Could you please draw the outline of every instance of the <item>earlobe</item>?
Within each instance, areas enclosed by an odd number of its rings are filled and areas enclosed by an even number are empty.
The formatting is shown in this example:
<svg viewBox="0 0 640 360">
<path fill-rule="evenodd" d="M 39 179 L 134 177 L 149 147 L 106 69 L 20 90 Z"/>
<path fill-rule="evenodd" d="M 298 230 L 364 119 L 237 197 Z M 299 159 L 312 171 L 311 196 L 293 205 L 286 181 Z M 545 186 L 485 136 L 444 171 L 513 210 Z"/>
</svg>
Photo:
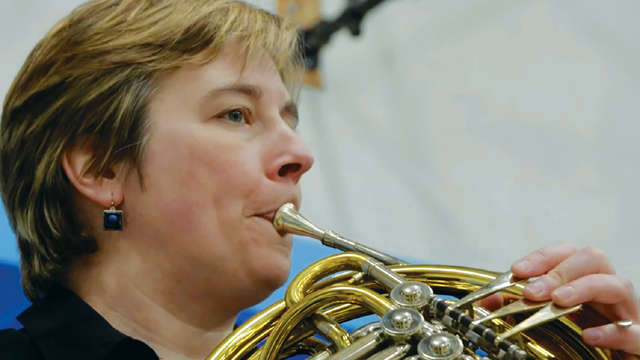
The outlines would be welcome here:
<svg viewBox="0 0 640 360">
<path fill-rule="evenodd" d="M 103 208 L 110 208 L 112 200 L 116 206 L 123 201 L 123 195 L 122 188 L 114 171 L 110 169 L 103 174 L 93 174 L 86 171 L 88 165 L 93 158 L 93 151 L 89 145 L 79 146 L 74 145 L 67 150 L 62 159 L 62 166 L 69 180 L 78 191 L 87 199 Z"/>
</svg>

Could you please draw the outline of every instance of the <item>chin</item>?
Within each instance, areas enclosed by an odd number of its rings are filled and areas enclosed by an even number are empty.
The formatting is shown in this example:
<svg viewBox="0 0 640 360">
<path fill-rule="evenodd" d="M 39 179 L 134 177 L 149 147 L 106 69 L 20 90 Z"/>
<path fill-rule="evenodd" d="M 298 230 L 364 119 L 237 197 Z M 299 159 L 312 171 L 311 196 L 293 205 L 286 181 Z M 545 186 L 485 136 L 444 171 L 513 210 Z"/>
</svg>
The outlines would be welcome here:
<svg viewBox="0 0 640 360">
<path fill-rule="evenodd" d="M 263 264 L 257 272 L 256 277 L 258 282 L 269 294 L 285 284 L 289 276 L 291 270 L 290 251 L 285 254 L 281 253 L 272 255 L 269 263 Z"/>
</svg>

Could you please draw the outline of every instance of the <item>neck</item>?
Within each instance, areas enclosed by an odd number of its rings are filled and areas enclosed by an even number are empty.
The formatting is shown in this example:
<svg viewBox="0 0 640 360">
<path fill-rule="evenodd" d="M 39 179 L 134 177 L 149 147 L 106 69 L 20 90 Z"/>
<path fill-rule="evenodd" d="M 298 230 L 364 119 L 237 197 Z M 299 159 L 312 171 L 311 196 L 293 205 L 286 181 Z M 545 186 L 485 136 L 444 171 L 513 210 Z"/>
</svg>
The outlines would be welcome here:
<svg viewBox="0 0 640 360">
<path fill-rule="evenodd" d="M 172 282 L 162 276 L 164 272 L 160 269 L 145 269 L 144 262 L 129 258 L 126 262 L 120 261 L 113 263 L 108 259 L 123 258 L 114 256 L 96 256 L 83 259 L 68 276 L 69 287 L 102 316 L 117 330 L 133 338 L 143 341 L 153 349 L 161 359 L 172 359 L 185 360 L 192 359 L 203 360 L 227 336 L 232 332 L 236 316 L 241 309 L 238 304 L 226 305 L 224 299 L 216 298 L 216 293 L 224 293 L 224 291 L 211 291 L 192 293 L 185 291 L 181 281 Z"/>
</svg>

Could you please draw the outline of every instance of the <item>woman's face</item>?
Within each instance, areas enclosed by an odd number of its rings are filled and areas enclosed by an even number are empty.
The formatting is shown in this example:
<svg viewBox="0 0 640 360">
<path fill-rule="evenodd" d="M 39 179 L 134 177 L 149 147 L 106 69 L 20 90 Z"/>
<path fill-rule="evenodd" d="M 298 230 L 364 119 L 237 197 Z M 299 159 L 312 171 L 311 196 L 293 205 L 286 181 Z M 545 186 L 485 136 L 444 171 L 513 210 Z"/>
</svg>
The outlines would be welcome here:
<svg viewBox="0 0 640 360">
<path fill-rule="evenodd" d="M 230 292 L 229 301 L 237 300 L 239 295 L 256 296 L 256 302 L 287 281 L 290 265 L 291 236 L 279 236 L 269 221 L 278 207 L 287 202 L 300 203 L 300 177 L 312 167 L 313 157 L 294 131 L 297 121 L 296 109 L 273 63 L 266 59 L 248 59 L 234 54 L 232 46 L 213 62 L 202 66 L 189 65 L 158 80 L 149 101 L 148 114 L 150 136 L 143 170 L 144 188 L 140 188 L 137 180 L 127 181 L 124 187 L 125 236 L 143 257 L 144 268 L 153 267 L 168 287 L 188 285 L 188 296 L 207 296 L 212 286 L 219 293 L 225 288 Z"/>
</svg>

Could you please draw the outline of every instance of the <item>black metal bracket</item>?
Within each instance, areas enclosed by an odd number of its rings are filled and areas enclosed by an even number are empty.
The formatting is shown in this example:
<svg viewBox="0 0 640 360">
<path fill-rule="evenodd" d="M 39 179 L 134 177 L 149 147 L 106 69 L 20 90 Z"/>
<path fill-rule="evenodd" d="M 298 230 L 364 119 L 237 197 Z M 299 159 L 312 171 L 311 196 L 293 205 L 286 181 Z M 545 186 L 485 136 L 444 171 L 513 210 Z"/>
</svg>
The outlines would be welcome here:
<svg viewBox="0 0 640 360">
<path fill-rule="evenodd" d="M 350 0 L 344 11 L 336 18 L 330 21 L 322 20 L 314 26 L 308 29 L 301 30 L 301 50 L 304 60 L 304 66 L 306 70 L 312 70 L 317 68 L 319 60 L 319 52 L 329 41 L 334 34 L 343 28 L 347 28 L 353 36 L 359 36 L 361 33 L 361 22 L 367 13 L 385 0 Z"/>
</svg>

